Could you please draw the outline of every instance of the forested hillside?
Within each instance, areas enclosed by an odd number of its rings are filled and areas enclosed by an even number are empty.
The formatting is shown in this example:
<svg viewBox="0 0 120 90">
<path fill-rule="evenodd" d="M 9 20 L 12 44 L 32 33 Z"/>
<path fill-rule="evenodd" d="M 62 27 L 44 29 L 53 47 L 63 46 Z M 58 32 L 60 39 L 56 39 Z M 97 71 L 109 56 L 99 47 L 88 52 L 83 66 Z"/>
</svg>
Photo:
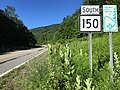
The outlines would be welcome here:
<svg viewBox="0 0 120 90">
<path fill-rule="evenodd" d="M 83 33 L 79 34 L 78 29 L 78 18 L 81 12 L 80 13 L 81 8 L 78 8 L 74 14 L 64 17 L 62 23 L 58 24 L 60 25 L 56 27 L 53 25 L 49 26 L 42 28 L 44 27 L 33 29 L 31 30 L 35 36 L 38 40 L 38 44 L 42 44 L 53 43 L 57 41 L 57 42 L 61 41 L 59 42 L 64 42 L 66 38 L 67 39 L 76 38 L 80 38 L 88 35 L 84 33 L 83 35 Z M 100 13 L 102 16 L 102 5 L 111 4 L 115 4 L 117 5 L 118 17 L 118 24 L 120 24 L 119 21 L 120 23 L 120 1 L 118 0 L 115 3 L 115 0 L 106 0 L 108 1 L 102 0 L 84 0 L 83 4 L 90 5 L 99 5 L 100 7 Z M 50 27 L 49 29 L 47 28 Z"/>
<path fill-rule="evenodd" d="M 32 31 L 38 41 L 38 44 L 42 44 L 53 43 L 57 41 L 64 41 L 61 39 L 70 39 L 75 37 L 79 37 L 78 26 L 78 17 L 80 10 L 79 8 L 73 15 L 64 17 L 63 22 L 61 24 L 57 24 L 48 26 L 42 27 L 31 29 L 31 33 Z"/>
<path fill-rule="evenodd" d="M 47 26 L 35 28 L 30 30 L 35 36 L 36 39 L 38 44 L 44 44 L 52 42 L 55 40 L 55 34 L 57 33 L 57 29 L 59 25 L 60 24 L 55 24 L 53 25 Z"/>
<path fill-rule="evenodd" d="M 15 14 L 15 8 L 13 7 L 7 6 L 5 10 L 0 10 L 0 50 L 7 49 L 24 48 L 28 47 L 33 46 L 36 44 L 36 41 L 33 35 L 23 23 L 19 18 L 18 20 L 18 16 L 19 15 Z"/>
</svg>

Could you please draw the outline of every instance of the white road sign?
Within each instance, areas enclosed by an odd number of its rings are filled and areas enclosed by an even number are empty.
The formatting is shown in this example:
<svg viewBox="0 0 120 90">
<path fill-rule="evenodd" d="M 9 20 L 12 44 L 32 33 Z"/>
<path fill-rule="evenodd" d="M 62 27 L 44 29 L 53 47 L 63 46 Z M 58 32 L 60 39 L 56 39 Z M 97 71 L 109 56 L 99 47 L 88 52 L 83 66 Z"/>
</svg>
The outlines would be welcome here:
<svg viewBox="0 0 120 90">
<path fill-rule="evenodd" d="M 88 15 L 99 14 L 99 5 L 81 5 L 81 15 Z"/>
<path fill-rule="evenodd" d="M 101 31 L 101 21 L 99 13 L 99 5 L 82 5 L 81 8 L 81 16 L 79 18 L 79 31 L 82 32 L 88 32 L 89 34 L 89 57 L 90 71 L 91 69 L 90 75 L 92 79 L 92 32 L 99 31 Z"/>
<path fill-rule="evenodd" d="M 118 28 L 117 17 L 117 6 L 115 5 L 103 5 L 103 22 L 104 32 L 118 32 Z"/>
<path fill-rule="evenodd" d="M 93 16 L 89 16 L 81 15 L 79 19 L 80 23 L 79 28 L 80 32 L 92 32 L 101 31 L 101 22 L 100 15 Z"/>
</svg>

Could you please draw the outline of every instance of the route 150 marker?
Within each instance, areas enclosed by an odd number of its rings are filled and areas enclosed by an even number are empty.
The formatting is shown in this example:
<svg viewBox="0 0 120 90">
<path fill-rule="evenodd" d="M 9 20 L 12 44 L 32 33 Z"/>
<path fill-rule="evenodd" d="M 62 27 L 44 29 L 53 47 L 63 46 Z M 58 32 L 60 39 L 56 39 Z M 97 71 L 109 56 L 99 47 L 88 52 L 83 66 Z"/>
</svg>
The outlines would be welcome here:
<svg viewBox="0 0 120 90">
<path fill-rule="evenodd" d="M 81 8 L 81 14 L 79 18 L 79 25 L 80 23 L 79 27 L 79 31 L 82 32 L 90 32 L 101 31 L 101 19 L 99 13 L 99 5 L 82 5 Z"/>
<path fill-rule="evenodd" d="M 90 16 L 86 15 L 81 15 L 80 18 L 80 32 L 90 32 L 101 31 L 101 22 L 100 15 L 94 15 L 96 16 L 90 15 L 92 16 L 88 15 Z"/>
<path fill-rule="evenodd" d="M 81 15 L 79 17 L 79 31 L 82 32 L 88 32 L 89 36 L 89 60 L 90 72 L 91 70 L 90 74 L 91 78 L 92 78 L 92 32 L 96 32 L 101 31 L 101 21 L 99 13 L 99 5 L 82 5 L 81 8 Z"/>
</svg>

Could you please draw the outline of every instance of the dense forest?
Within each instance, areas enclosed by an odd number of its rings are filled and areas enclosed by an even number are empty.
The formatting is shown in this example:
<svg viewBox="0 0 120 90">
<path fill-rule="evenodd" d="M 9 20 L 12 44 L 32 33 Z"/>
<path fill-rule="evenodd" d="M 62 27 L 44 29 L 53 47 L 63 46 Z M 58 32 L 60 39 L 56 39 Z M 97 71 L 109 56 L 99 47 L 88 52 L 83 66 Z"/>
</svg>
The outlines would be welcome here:
<svg viewBox="0 0 120 90">
<path fill-rule="evenodd" d="M 80 8 L 76 10 L 74 14 L 64 17 L 62 23 L 61 23 L 58 25 L 57 26 L 53 25 L 44 27 L 44 28 L 42 27 L 40 28 L 35 28 L 31 30 L 37 39 L 38 40 L 38 44 L 44 44 L 58 42 L 64 42 L 66 38 L 67 39 L 76 38 L 80 38 L 88 35 L 84 33 L 79 33 L 78 30 L 78 16 L 79 18 L 81 8 Z M 118 17 L 118 24 L 120 25 L 120 1 L 118 0 L 114 1 L 116 0 L 106 0 L 108 1 L 104 0 L 84 0 L 83 4 L 86 5 L 99 5 L 100 7 L 100 13 L 102 16 L 102 5 L 110 4 L 110 5 L 114 3 L 117 5 Z M 41 28 L 43 29 L 41 32 L 41 29 Z M 102 33 L 98 34 L 101 35 L 101 34 Z M 50 27 L 49 29 L 47 28 Z M 43 31 L 45 32 L 42 32 L 42 31 Z"/>
<path fill-rule="evenodd" d="M 59 26 L 59 24 L 55 24 L 53 25 L 47 26 L 35 28 L 30 30 L 35 36 L 36 40 L 37 40 L 38 44 L 44 44 L 52 42 L 54 42 L 55 38 L 55 34 L 57 33 L 56 30 Z"/>
<path fill-rule="evenodd" d="M 15 9 L 14 7 L 6 6 L 6 9 L 4 10 L 0 10 L 0 50 L 15 49 L 19 49 L 17 48 L 21 49 L 33 46 L 36 44 L 36 41 L 33 35 L 23 23 L 19 18 L 18 20 L 18 16 L 19 15 L 15 14 Z"/>
</svg>

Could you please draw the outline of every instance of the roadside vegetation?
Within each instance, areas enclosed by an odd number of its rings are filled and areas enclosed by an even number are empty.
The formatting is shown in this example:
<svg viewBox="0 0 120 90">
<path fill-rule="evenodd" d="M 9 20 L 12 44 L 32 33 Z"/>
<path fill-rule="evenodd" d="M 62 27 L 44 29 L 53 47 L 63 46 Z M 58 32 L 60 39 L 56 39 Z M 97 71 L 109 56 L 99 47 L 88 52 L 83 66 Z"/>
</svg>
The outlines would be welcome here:
<svg viewBox="0 0 120 90">
<path fill-rule="evenodd" d="M 118 38 L 120 38 L 120 33 L 114 33 L 113 36 L 113 40 L 114 60 L 114 84 L 111 84 L 110 80 L 109 55 L 109 42 L 108 35 L 101 35 L 101 36 L 97 38 L 93 38 L 93 75 L 91 79 L 90 76 L 89 61 L 88 56 L 89 58 L 88 49 L 88 42 L 87 38 L 76 39 L 72 39 L 66 40 L 67 41 L 63 44 L 58 43 L 54 45 L 48 44 L 48 52 L 47 52 L 40 56 L 32 60 L 20 69 L 16 71 L 16 70 L 8 76 L 1 78 L 1 89 L 7 87 L 8 89 L 6 90 L 10 90 L 12 88 L 16 89 L 29 90 L 119 90 L 120 86 L 120 60 L 119 56 L 120 56 L 119 50 L 120 52 L 120 46 L 119 48 L 120 43 Z"/>
<path fill-rule="evenodd" d="M 114 74 L 114 83 L 110 83 L 110 68 L 109 61 L 110 63 L 109 54 L 109 34 L 107 33 L 93 33 L 93 38 L 92 42 L 93 46 L 93 74 L 91 79 L 90 74 L 89 64 L 88 43 L 88 35 L 87 33 L 83 33 L 79 34 L 78 29 L 78 17 L 80 13 L 80 7 L 73 15 L 65 17 L 62 23 L 60 24 L 48 26 L 47 27 L 35 28 L 31 30 L 35 36 L 38 45 L 43 44 L 48 44 L 48 52 L 47 52 L 41 56 L 45 57 L 43 58 L 40 56 L 32 60 L 28 63 L 21 67 L 23 69 L 13 71 L 13 75 L 9 73 L 9 76 L 5 76 L 1 78 L 0 87 L 0 89 L 4 89 L 11 90 L 9 89 L 22 90 L 119 90 L 120 88 L 120 43 L 119 39 L 120 37 L 120 33 L 113 33 L 113 42 Z M 101 0 L 102 1 L 97 0 L 93 2 L 92 0 L 88 3 L 89 0 L 85 0 L 83 4 L 99 4 L 101 8 L 102 4 L 111 4 L 116 3 L 118 6 L 118 11 L 120 10 L 120 1 L 108 0 L 107 1 Z M 119 21 L 120 16 L 120 12 L 118 12 L 118 19 Z M 10 79 L 7 78 L 10 77 Z"/>
</svg>

